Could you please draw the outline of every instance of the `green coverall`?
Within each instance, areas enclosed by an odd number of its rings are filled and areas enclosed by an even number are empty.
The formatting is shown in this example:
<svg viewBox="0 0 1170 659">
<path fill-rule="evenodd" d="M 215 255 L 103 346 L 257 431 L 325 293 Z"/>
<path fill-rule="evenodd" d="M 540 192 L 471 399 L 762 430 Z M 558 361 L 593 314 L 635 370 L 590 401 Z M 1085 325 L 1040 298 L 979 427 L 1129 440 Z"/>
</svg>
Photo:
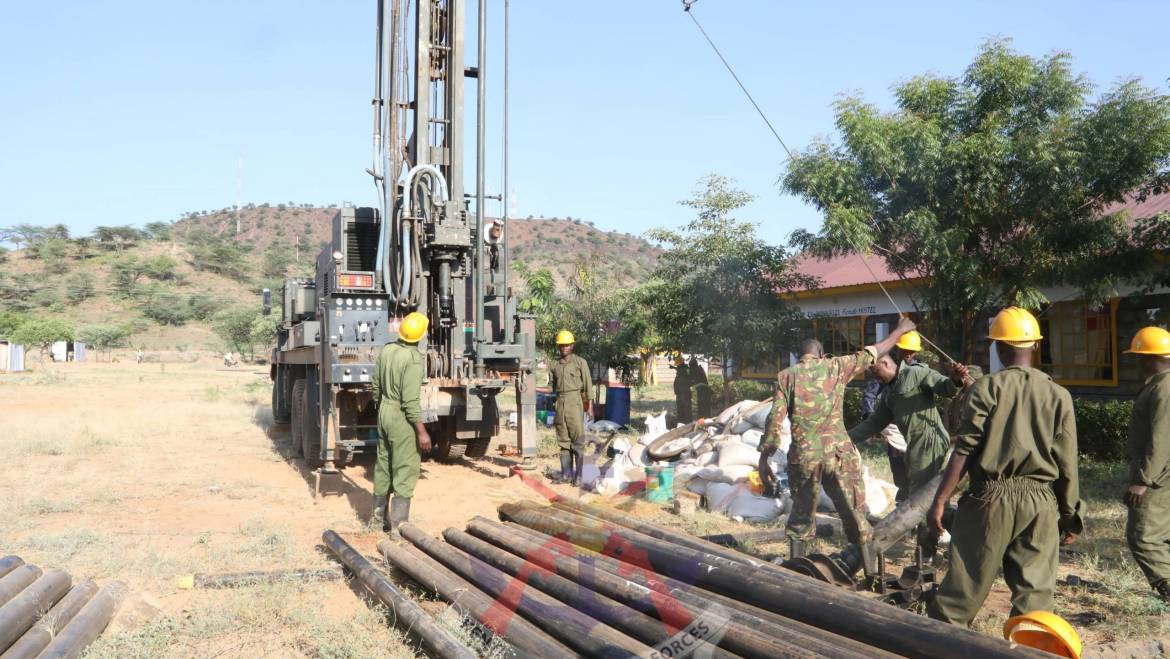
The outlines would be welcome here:
<svg viewBox="0 0 1170 659">
<path fill-rule="evenodd" d="M 940 374 L 925 364 L 917 363 L 909 364 L 901 363 L 894 379 L 879 397 L 872 414 L 849 431 L 849 437 L 855 444 L 865 441 L 893 422 L 906 439 L 907 444 L 906 457 L 908 492 L 914 492 L 941 471 L 949 445 L 949 436 L 936 406 L 936 397 L 952 397 L 959 389 L 952 380 Z"/>
<path fill-rule="evenodd" d="M 1012 616 L 1036 610 L 1053 611 L 1060 533 L 1083 531 L 1077 462 L 1077 436 L 1071 395 L 1043 372 L 1029 367 L 1012 366 L 974 383 L 957 437 L 956 454 L 968 456 L 966 466 L 971 481 L 968 491 L 961 497 L 951 534 L 950 567 L 927 611 L 931 617 L 964 626 L 970 625 L 984 602 L 1000 569 L 1012 593 Z"/>
<path fill-rule="evenodd" d="M 414 424 L 421 421 L 420 392 L 422 377 L 422 357 L 416 345 L 400 341 L 385 345 L 378 357 L 373 382 L 374 397 L 378 405 L 379 441 L 374 473 L 374 496 L 386 496 L 391 492 L 402 498 L 411 498 L 420 474 L 421 462 Z"/>
<path fill-rule="evenodd" d="M 1163 582 L 1170 581 L 1170 488 L 1165 487 L 1170 481 L 1170 371 L 1149 377 L 1135 402 L 1129 427 L 1128 450 L 1130 461 L 1129 485 L 1146 485 L 1148 489 L 1139 507 L 1129 507 L 1126 534 L 1126 538 L 1134 558 L 1149 582 L 1156 590 Z"/>
<path fill-rule="evenodd" d="M 579 441 L 584 434 L 584 403 L 589 399 L 592 386 L 590 370 L 587 361 L 576 355 L 570 355 L 567 360 L 557 359 L 550 366 L 550 389 L 557 394 L 554 425 L 556 430 L 558 443 L 561 450 L 570 450 L 574 442 Z"/>
</svg>

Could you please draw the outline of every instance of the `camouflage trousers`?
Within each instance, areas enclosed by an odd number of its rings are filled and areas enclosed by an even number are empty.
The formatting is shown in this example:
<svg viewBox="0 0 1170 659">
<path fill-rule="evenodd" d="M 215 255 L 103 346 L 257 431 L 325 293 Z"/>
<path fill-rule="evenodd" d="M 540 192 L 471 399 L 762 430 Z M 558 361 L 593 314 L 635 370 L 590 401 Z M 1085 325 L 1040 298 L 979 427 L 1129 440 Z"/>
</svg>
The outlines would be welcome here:
<svg viewBox="0 0 1170 659">
<path fill-rule="evenodd" d="M 815 512 L 822 484 L 837 511 L 847 539 L 850 543 L 859 544 L 870 541 L 872 534 L 872 529 L 867 519 L 868 510 L 865 501 L 865 488 L 861 458 L 855 447 L 851 445 L 828 451 L 822 458 L 813 460 L 804 459 L 798 464 L 788 464 L 788 480 L 792 495 L 792 507 L 788 517 L 786 529 L 789 538 L 798 540 L 811 541 L 815 538 Z"/>
</svg>

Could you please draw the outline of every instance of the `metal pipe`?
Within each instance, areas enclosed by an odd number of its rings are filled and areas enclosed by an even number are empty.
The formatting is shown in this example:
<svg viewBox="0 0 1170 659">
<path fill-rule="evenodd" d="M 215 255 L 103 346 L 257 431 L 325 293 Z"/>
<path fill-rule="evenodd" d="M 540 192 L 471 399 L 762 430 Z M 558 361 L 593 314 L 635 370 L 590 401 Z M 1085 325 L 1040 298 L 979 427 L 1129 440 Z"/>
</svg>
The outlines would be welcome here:
<svg viewBox="0 0 1170 659">
<path fill-rule="evenodd" d="M 1009 643 L 972 631 L 913 614 L 792 572 L 782 570 L 774 574 L 706 552 L 682 546 L 625 528 L 592 528 L 564 519 L 567 514 L 553 510 L 541 511 L 505 503 L 499 507 L 503 517 L 550 535 L 563 535 L 574 544 L 595 549 L 628 562 L 640 561 L 641 566 L 806 623 L 908 657 L 926 659 L 938 656 L 939 648 L 947 648 L 949 657 L 1045 657 L 1044 653 L 1013 648 Z"/>
<path fill-rule="evenodd" d="M 11 555 L 0 558 L 0 577 L 4 577 L 13 570 L 20 566 L 24 565 L 24 561 L 19 557 L 14 555 Z"/>
<path fill-rule="evenodd" d="M 429 536 L 412 524 L 406 523 L 399 527 L 402 535 L 414 545 L 494 598 L 501 608 L 518 613 L 575 651 L 588 656 L 650 656 L 652 649 L 587 615 L 513 579 L 504 573 L 485 563 Z"/>
<path fill-rule="evenodd" d="M 322 536 L 325 545 L 381 602 L 391 609 L 403 628 L 417 634 L 424 644 L 437 655 L 444 658 L 474 659 L 477 655 L 440 625 L 412 600 L 376 570 L 374 566 L 332 530 L 326 530 Z"/>
<path fill-rule="evenodd" d="M 0 606 L 5 604 L 21 592 L 41 576 L 42 571 L 39 567 L 28 565 L 22 565 L 17 567 L 0 579 Z"/>
<path fill-rule="evenodd" d="M 916 490 L 873 528 L 873 541 L 879 551 L 887 551 L 924 521 L 926 513 L 932 501 L 942 478 L 941 472 L 927 483 Z M 851 575 L 857 573 L 862 567 L 863 560 L 860 547 L 850 544 L 838 554 L 833 557 L 839 560 Z"/>
<path fill-rule="evenodd" d="M 500 607 L 492 600 L 475 587 L 443 566 L 420 550 L 409 544 L 395 544 L 385 539 L 377 546 L 387 562 L 403 572 L 420 585 L 446 600 L 463 616 L 478 623 L 508 642 L 519 652 L 535 657 L 559 657 L 573 654 L 571 650 L 520 616 L 502 616 Z"/>
<path fill-rule="evenodd" d="M 87 580 L 75 586 L 44 616 L 1 656 L 0 659 L 35 659 L 82 609 L 99 589 L 93 580 Z"/>
<path fill-rule="evenodd" d="M 517 579 L 521 583 L 535 587 L 566 604 L 644 643 L 657 646 L 669 643 L 678 631 L 690 628 L 698 620 L 698 616 L 686 615 L 669 622 L 657 620 L 644 613 L 627 607 L 593 588 L 591 581 L 576 582 L 557 574 L 542 566 L 496 547 L 456 529 L 450 528 L 442 533 L 448 543 Z M 691 638 L 687 648 L 699 656 L 730 657 L 734 655 L 703 640 L 696 641 Z M 795 656 L 810 657 L 814 655 L 805 653 Z"/>
<path fill-rule="evenodd" d="M 676 627 L 682 627 L 692 618 L 703 615 L 715 605 L 725 607 L 731 621 L 717 645 L 742 656 L 806 656 L 810 653 L 835 659 L 856 659 L 878 657 L 894 657 L 862 644 L 794 621 L 784 620 L 781 626 L 746 611 L 747 606 L 719 595 L 679 583 L 651 572 L 613 567 L 619 561 L 598 555 L 586 555 L 570 544 L 546 536 L 540 537 L 534 531 L 506 526 L 477 516 L 468 523 L 468 532 L 536 565 L 555 572 L 563 577 Z"/>
<path fill-rule="evenodd" d="M 484 268 L 484 239 L 485 155 L 486 45 L 486 0 L 478 0 L 477 80 L 476 196 L 475 271 L 474 279 L 475 283 L 475 376 L 483 377 L 485 368 L 483 355 L 484 335 L 484 299 L 485 295 Z"/>
<path fill-rule="evenodd" d="M 6 650 L 31 627 L 40 613 L 48 610 L 62 598 L 70 588 L 71 578 L 67 573 L 56 569 L 46 572 L 7 603 L 0 608 L 0 651 Z"/>
<path fill-rule="evenodd" d="M 120 582 L 111 582 L 100 589 L 56 636 L 37 658 L 40 659 L 74 659 L 81 656 L 84 650 L 102 633 L 114 616 L 120 606 L 126 591 L 125 585 Z"/>
</svg>

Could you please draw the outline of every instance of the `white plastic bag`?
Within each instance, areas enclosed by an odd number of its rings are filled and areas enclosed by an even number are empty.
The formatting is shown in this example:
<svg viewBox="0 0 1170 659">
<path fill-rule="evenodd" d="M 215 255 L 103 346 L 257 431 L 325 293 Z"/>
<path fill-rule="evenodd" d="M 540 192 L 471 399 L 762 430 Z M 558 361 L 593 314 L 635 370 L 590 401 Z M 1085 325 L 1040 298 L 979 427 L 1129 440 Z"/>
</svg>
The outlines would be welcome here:
<svg viewBox="0 0 1170 659">
<path fill-rule="evenodd" d="M 645 421 L 647 428 L 646 432 L 639 438 L 639 443 L 644 445 L 648 444 L 667 432 L 666 415 L 666 411 L 656 416 L 650 415 L 645 416 Z"/>
</svg>

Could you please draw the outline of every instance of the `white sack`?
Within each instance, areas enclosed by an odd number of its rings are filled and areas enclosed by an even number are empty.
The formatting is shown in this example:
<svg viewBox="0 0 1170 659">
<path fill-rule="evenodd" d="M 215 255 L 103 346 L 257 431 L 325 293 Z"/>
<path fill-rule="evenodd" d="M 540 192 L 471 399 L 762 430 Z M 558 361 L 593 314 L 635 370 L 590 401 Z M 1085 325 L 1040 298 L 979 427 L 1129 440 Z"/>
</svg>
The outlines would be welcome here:
<svg viewBox="0 0 1170 659">
<path fill-rule="evenodd" d="M 721 412 L 716 419 L 719 424 L 725 425 L 737 414 L 742 410 L 758 403 L 758 401 L 745 400 L 735 404 Z"/>
<path fill-rule="evenodd" d="M 763 431 L 753 428 L 742 433 L 740 437 L 743 444 L 758 449 L 759 445 L 762 440 L 763 435 Z"/>
<path fill-rule="evenodd" d="M 718 463 L 721 468 L 725 468 L 740 465 L 747 465 L 753 467 L 758 466 L 759 462 L 760 452 L 753 447 L 743 443 L 726 442 L 720 446 Z"/>
<path fill-rule="evenodd" d="M 745 418 L 755 427 L 761 429 L 765 429 L 766 420 L 772 408 L 772 403 L 768 402 L 758 406 L 758 408 L 749 410 Z"/>
<path fill-rule="evenodd" d="M 749 489 L 735 497 L 729 505 L 727 511 L 727 515 L 739 518 L 749 522 L 766 522 L 774 520 L 783 513 L 784 505 L 782 500 L 754 495 Z"/>
<path fill-rule="evenodd" d="M 706 494 L 710 484 L 710 482 L 704 479 L 697 477 L 692 477 L 686 484 L 686 490 L 693 493 L 698 494 L 701 496 Z"/>
<path fill-rule="evenodd" d="M 755 466 L 745 465 L 736 465 L 723 468 L 713 465 L 703 467 L 696 473 L 696 477 L 702 478 L 709 481 L 728 484 L 745 481 L 750 473 L 755 469 Z"/>
<path fill-rule="evenodd" d="M 707 506 L 710 511 L 717 512 L 726 513 L 731 504 L 740 493 L 749 491 L 749 486 L 745 483 L 730 484 L 715 482 L 711 482 L 708 486 L 705 494 L 707 502 Z"/>
</svg>

